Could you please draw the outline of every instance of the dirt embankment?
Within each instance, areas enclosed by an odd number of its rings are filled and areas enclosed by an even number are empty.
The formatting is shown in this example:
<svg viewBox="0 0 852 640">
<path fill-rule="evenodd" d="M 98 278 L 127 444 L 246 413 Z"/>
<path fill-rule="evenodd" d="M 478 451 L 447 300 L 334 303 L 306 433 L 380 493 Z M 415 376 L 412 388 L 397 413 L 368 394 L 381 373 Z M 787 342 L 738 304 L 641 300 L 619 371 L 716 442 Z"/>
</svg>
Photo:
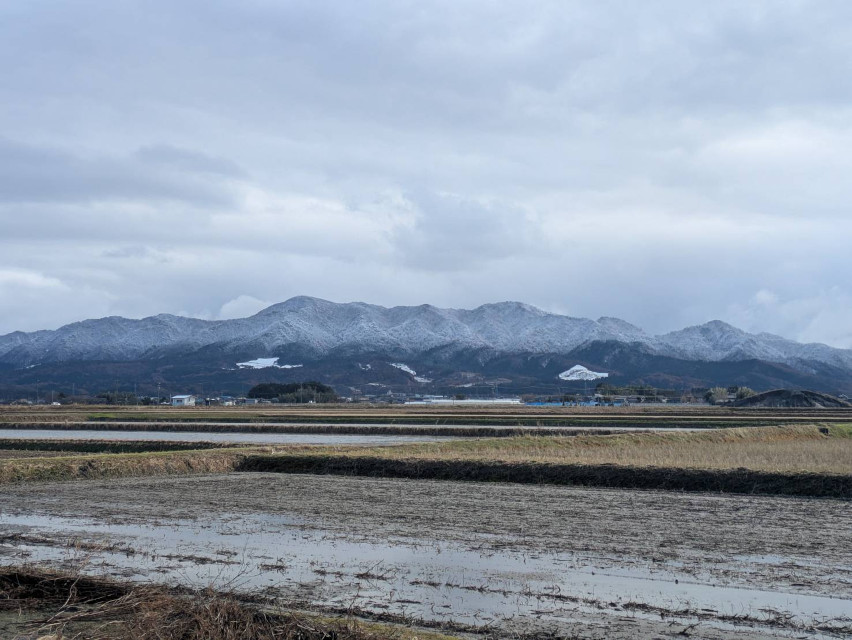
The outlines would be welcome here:
<svg viewBox="0 0 852 640">
<path fill-rule="evenodd" d="M 852 499 L 852 476 L 848 462 L 852 449 L 852 428 L 842 425 L 811 425 L 667 433 L 627 433 L 605 437 L 485 439 L 421 443 L 385 448 L 287 451 L 277 455 L 250 455 L 240 463 L 237 470 L 427 479 L 569 485 L 735 493 L 795 495 Z"/>
<path fill-rule="evenodd" d="M 233 472 L 247 454 L 241 449 L 211 449 L 202 451 L 169 451 L 160 453 L 98 454 L 86 456 L 16 458 L 0 462 L 0 485 L 14 483 L 82 479 L 172 475 Z"/>
<path fill-rule="evenodd" d="M 799 408 L 832 409 L 851 408 L 852 404 L 834 396 L 813 391 L 780 389 L 765 392 L 737 401 L 735 406 L 739 408 L 781 408 L 788 409 Z"/>
<path fill-rule="evenodd" d="M 221 446 L 211 443 L 56 441 L 10 441 L 9 448 L 34 451 L 31 458 L 12 455 L 0 460 L 0 483 L 54 480 L 251 471 L 421 479 L 590 486 L 754 494 L 774 494 L 852 499 L 852 474 L 848 470 L 848 457 L 852 450 L 852 425 L 812 425 L 666 433 L 625 433 L 609 436 L 531 437 L 455 440 L 364 448 L 351 446 Z M 79 450 L 66 456 L 44 456 L 45 452 Z"/>
<path fill-rule="evenodd" d="M 570 465 L 449 460 L 399 460 L 371 457 L 350 457 L 319 455 L 290 455 L 252 456 L 244 458 L 237 467 L 237 471 L 250 471 L 420 479 L 590 486 L 621 488 L 824 497 L 852 500 L 852 475 L 808 473 L 775 473 L 742 469 L 731 470 L 636 467 L 613 465 Z"/>
<path fill-rule="evenodd" d="M 0 449 L 24 452 L 65 452 L 70 454 L 77 453 L 140 453 L 234 448 L 242 446 L 238 443 L 216 442 L 194 442 L 139 440 L 135 441 L 129 440 L 124 441 L 110 440 L 58 440 L 36 439 L 1 439 L 0 444 Z"/>
</svg>

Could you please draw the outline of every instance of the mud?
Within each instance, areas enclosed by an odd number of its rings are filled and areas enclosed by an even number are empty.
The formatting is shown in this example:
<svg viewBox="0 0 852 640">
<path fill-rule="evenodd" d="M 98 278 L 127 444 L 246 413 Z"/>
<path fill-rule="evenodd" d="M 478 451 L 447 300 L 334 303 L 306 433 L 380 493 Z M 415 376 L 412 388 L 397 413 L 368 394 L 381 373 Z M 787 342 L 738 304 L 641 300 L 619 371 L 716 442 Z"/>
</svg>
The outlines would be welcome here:
<svg viewBox="0 0 852 640">
<path fill-rule="evenodd" d="M 453 629 L 481 628 L 500 636 L 552 633 L 590 638 L 677 637 L 684 638 L 842 637 L 852 631 L 852 507 L 842 501 L 535 486 L 249 473 L 245 474 L 31 485 L 6 488 L 0 498 L 0 563 L 37 561 L 124 577 L 201 586 L 230 586 L 330 610 L 355 610 L 375 618 L 416 619 Z"/>
<path fill-rule="evenodd" d="M 238 471 L 294 473 L 307 473 L 395 478 L 589 486 L 640 489 L 804 496 L 852 500 L 852 476 L 826 473 L 757 471 L 743 468 L 729 469 L 706 469 L 628 466 L 612 464 L 571 464 L 466 460 L 397 459 L 382 457 L 341 455 L 325 453 L 289 455 L 285 452 L 272 455 L 250 455 L 237 466 Z"/>
</svg>

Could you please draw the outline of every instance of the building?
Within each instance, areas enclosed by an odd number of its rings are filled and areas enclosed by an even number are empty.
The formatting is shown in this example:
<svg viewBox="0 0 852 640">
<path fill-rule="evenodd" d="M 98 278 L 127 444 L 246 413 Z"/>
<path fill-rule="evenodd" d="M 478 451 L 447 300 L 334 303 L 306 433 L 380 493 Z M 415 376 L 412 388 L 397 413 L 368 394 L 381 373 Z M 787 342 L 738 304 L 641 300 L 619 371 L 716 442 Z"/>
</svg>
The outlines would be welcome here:
<svg viewBox="0 0 852 640">
<path fill-rule="evenodd" d="M 460 399 L 441 396 L 421 396 L 420 398 L 414 399 L 406 399 L 405 405 L 518 405 L 522 404 L 521 399 L 519 398 L 500 397 L 494 398 L 468 398 Z"/>
<path fill-rule="evenodd" d="M 171 397 L 171 402 L 172 406 L 196 406 L 196 396 L 192 395 L 176 395 Z"/>
</svg>

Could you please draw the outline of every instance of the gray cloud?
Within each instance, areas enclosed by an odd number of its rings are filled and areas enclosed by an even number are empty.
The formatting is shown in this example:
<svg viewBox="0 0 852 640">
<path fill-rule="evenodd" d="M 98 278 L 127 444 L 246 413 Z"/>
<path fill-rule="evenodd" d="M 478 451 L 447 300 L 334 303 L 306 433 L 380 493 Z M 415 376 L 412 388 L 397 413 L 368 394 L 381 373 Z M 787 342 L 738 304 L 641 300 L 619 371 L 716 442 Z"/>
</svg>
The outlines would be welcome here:
<svg viewBox="0 0 852 640">
<path fill-rule="evenodd" d="M 514 204 L 472 201 L 452 194 L 438 194 L 427 192 L 408 196 L 406 200 L 412 211 L 413 225 L 398 225 L 394 242 L 400 262 L 413 268 L 429 271 L 458 271 L 482 266 L 486 262 L 492 262 L 528 252 L 531 247 L 524 237 L 530 232 L 522 210 Z"/>
<path fill-rule="evenodd" d="M 0 6 L 0 225 L 0 331 L 48 327 L 97 314 L 141 315 L 164 312 L 226 318 L 299 293 L 380 303 L 466 306 L 513 298 L 574 315 L 618 315 L 658 332 L 720 316 L 746 328 L 852 347 L 850 270 L 852 113 L 848 61 L 852 55 L 852 6 L 843 1 L 704 2 L 683 0 L 519 3 L 266 1 L 110 2 L 91 0 L 70 5 L 36 0 Z"/>
<path fill-rule="evenodd" d="M 164 144 L 141 147 L 135 154 L 136 158 L 145 163 L 158 167 L 163 167 L 179 171 L 193 173 L 206 173 L 231 178 L 245 178 L 245 172 L 235 163 L 227 159 L 212 157 L 199 152 L 178 148 Z"/>
<path fill-rule="evenodd" d="M 4 169 L 0 176 L 0 201 L 12 203 L 45 202 L 69 203 L 111 201 L 140 201 L 145 202 L 165 200 L 183 201 L 205 206 L 233 204 L 233 196 L 226 184 L 211 182 L 206 173 L 234 176 L 237 172 L 230 163 L 196 153 L 187 153 L 168 147 L 150 147 L 141 149 L 131 157 L 111 156 L 84 157 L 60 150 L 29 145 L 0 138 L 0 164 Z"/>
</svg>

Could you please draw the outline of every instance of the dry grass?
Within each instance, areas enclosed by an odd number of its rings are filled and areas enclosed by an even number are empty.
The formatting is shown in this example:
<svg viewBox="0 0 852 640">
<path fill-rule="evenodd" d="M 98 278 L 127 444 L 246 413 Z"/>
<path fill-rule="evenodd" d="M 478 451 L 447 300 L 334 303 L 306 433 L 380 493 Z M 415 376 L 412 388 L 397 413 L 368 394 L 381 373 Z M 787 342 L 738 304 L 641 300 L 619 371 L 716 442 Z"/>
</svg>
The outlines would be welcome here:
<svg viewBox="0 0 852 640">
<path fill-rule="evenodd" d="M 264 449 L 239 449 L 232 448 L 191 451 L 120 454 L 79 454 L 56 457 L 42 457 L 0 458 L 0 485 L 18 482 L 67 480 L 72 479 L 186 474 L 195 473 L 217 473 L 233 471 L 248 453 L 256 453 Z"/>
<path fill-rule="evenodd" d="M 246 458 L 259 456 L 274 460 L 276 452 L 292 456 L 322 456 L 330 458 L 367 458 L 396 461 L 486 462 L 490 463 L 562 465 L 613 465 L 636 468 L 726 470 L 737 469 L 788 474 L 793 473 L 852 474 L 852 425 L 755 427 L 683 432 L 622 433 L 615 435 L 566 436 L 530 436 L 465 439 L 373 447 L 307 445 L 112 454 L 70 454 L 54 456 L 40 452 L 0 452 L 0 485 L 15 482 L 230 472 L 241 469 Z"/>
<path fill-rule="evenodd" d="M 451 640 L 450 636 L 388 624 L 366 623 L 353 617 L 330 618 L 284 610 L 270 611 L 230 593 L 221 593 L 210 589 L 198 592 L 174 592 L 163 587 L 122 584 L 110 580 L 35 570 L 22 571 L 13 568 L 0 571 L 0 632 L 11 632 L 21 638 L 53 638 L 67 640 L 402 640 Z"/>
<path fill-rule="evenodd" d="M 355 457 L 373 457 L 397 460 L 482 461 L 491 462 L 600 465 L 700 469 L 739 469 L 786 473 L 811 472 L 849 475 L 852 471 L 852 425 L 834 425 L 825 427 L 811 426 L 758 427 L 686 432 L 627 433 L 607 436 L 547 437 L 524 436 L 512 438 L 473 439 L 368 448 L 341 447 L 333 450 L 336 455 Z M 317 454 L 316 450 L 302 450 L 306 453 Z"/>
<path fill-rule="evenodd" d="M 0 463 L 5 460 L 25 458 L 40 458 L 59 457 L 73 455 L 71 452 L 63 451 L 46 451 L 40 450 L 34 451 L 6 449 L 0 448 Z"/>
</svg>

